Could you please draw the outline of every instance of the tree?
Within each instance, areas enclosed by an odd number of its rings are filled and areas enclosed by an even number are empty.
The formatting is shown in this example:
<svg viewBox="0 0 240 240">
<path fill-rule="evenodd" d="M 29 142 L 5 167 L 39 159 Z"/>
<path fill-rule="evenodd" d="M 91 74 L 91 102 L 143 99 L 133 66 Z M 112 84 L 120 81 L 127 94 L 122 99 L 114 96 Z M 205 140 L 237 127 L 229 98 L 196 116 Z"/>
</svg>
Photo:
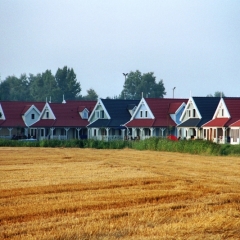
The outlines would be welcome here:
<svg viewBox="0 0 240 240">
<path fill-rule="evenodd" d="M 87 90 L 87 95 L 82 98 L 85 100 L 97 100 L 98 98 L 98 96 L 94 89 L 90 88 L 91 89 Z"/>
<path fill-rule="evenodd" d="M 60 91 L 60 94 L 64 95 L 64 98 L 67 100 L 72 100 L 77 99 L 80 95 L 81 89 L 80 84 L 81 83 L 77 82 L 76 75 L 73 69 L 69 69 L 66 65 L 63 69 L 58 68 L 57 73 L 56 71 L 55 77 L 57 84 L 58 87 Z"/>
<path fill-rule="evenodd" d="M 43 73 L 42 74 L 38 74 L 35 76 L 32 74 L 30 74 L 29 78 L 29 82 L 30 94 L 33 100 L 36 101 L 45 101 L 46 98 L 50 99 L 51 96 L 52 101 L 56 102 L 61 100 L 61 96 L 60 91 L 58 87 L 54 76 L 52 75 L 51 70 L 47 70 Z"/>
<path fill-rule="evenodd" d="M 207 97 L 226 97 L 224 93 L 220 91 L 217 91 L 213 94 L 215 95 L 209 94 L 208 93 Z"/>
<path fill-rule="evenodd" d="M 21 78 L 18 78 L 14 76 L 9 76 L 1 83 L 0 88 L 1 100 L 21 101 L 26 101 L 30 100 L 29 87 L 29 82 L 27 77 L 26 74 L 23 74 L 19 77 Z"/>
<path fill-rule="evenodd" d="M 166 95 L 165 89 L 162 79 L 158 82 L 156 82 L 156 77 L 155 77 L 153 72 L 151 72 L 143 74 L 138 70 L 135 72 L 130 72 L 127 77 L 123 87 L 123 89 L 120 95 L 122 99 L 139 99 L 143 96 L 146 97 L 157 98 L 161 98 L 165 95 Z"/>
</svg>

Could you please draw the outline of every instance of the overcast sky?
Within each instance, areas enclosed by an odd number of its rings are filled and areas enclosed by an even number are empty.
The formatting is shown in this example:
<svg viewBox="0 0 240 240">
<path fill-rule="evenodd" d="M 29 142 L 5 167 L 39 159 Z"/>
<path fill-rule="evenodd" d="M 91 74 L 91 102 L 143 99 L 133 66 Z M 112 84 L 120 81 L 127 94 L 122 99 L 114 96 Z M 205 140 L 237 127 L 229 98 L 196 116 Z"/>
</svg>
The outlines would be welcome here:
<svg viewBox="0 0 240 240">
<path fill-rule="evenodd" d="M 19 77 L 22 73 L 35 74 L 44 72 L 49 68 L 55 76 L 57 69 L 66 66 L 73 68 L 81 85 L 82 90 L 81 94 L 85 95 L 88 89 L 93 88 L 102 99 L 109 96 L 119 95 L 123 88 L 124 80 L 123 73 L 138 70 L 143 73 L 153 72 L 158 82 L 162 78 L 167 93 L 166 97 L 173 97 L 173 87 L 177 87 L 174 93 L 175 97 L 189 98 L 190 92 L 194 96 L 202 96 L 222 90 L 226 96 L 240 96 L 240 0 L 234 0 L 100 0 L 0 0 L 0 70 L 1 80 L 12 75 Z"/>
</svg>

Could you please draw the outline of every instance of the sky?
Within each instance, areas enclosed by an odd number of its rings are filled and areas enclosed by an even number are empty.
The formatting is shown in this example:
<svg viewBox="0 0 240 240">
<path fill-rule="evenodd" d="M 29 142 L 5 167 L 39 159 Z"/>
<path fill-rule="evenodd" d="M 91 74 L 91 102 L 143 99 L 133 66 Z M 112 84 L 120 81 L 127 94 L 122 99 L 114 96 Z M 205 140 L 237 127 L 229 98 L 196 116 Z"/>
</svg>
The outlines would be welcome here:
<svg viewBox="0 0 240 240">
<path fill-rule="evenodd" d="M 120 94 L 123 88 L 124 82 L 123 74 L 138 70 L 142 73 L 153 72 L 157 82 L 163 80 L 166 92 L 165 97 L 172 98 L 174 86 L 174 98 L 187 98 L 191 96 L 205 96 L 221 90 L 228 97 L 240 97 L 240 0 L 234 0 L 95 0 L 0 0 L 0 74 L 2 82 L 8 76 L 14 75 L 19 78 L 21 74 L 36 74 L 44 72 L 48 69 L 55 75 L 57 69 L 66 66 L 73 69 L 81 86 L 81 95 L 86 95 L 88 89 L 93 88 L 100 98 L 112 97 Z"/>
</svg>

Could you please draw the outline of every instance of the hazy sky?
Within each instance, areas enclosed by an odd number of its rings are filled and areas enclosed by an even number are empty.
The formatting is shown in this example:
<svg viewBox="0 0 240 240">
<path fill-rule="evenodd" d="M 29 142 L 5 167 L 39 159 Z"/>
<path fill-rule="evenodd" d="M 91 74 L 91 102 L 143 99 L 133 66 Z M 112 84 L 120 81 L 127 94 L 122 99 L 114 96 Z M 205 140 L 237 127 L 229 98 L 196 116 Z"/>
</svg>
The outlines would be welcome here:
<svg viewBox="0 0 240 240">
<path fill-rule="evenodd" d="M 193 96 L 202 96 L 222 90 L 226 96 L 240 96 L 240 0 L 234 0 L 100 0 L 0 0 L 0 69 L 1 81 L 11 74 L 19 77 L 21 73 L 32 74 L 41 73 L 49 69 L 55 74 L 58 68 L 66 66 L 73 68 L 81 85 L 82 90 L 81 94 L 85 95 L 87 89 L 93 88 L 102 99 L 109 96 L 119 95 L 123 88 L 124 80 L 123 73 L 139 70 L 143 73 L 153 72 L 158 82 L 162 78 L 167 93 L 166 97 L 172 97 L 174 87 L 176 87 L 174 96 L 188 98 L 191 92 Z"/>
</svg>

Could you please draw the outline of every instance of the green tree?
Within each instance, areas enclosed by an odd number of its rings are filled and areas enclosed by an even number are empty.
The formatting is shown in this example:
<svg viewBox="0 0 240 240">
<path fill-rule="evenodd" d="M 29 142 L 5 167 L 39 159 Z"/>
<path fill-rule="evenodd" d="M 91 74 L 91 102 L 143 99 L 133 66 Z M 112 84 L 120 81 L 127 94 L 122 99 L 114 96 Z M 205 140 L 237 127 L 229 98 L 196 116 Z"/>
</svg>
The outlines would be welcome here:
<svg viewBox="0 0 240 240">
<path fill-rule="evenodd" d="M 55 102 L 60 101 L 61 94 L 56 82 L 55 77 L 52 75 L 51 70 L 47 70 L 43 73 L 42 74 L 38 74 L 35 76 L 32 74 L 30 74 L 29 78 L 30 90 L 30 94 L 33 100 L 36 101 L 45 101 L 46 97 L 49 100 L 51 96 L 51 100 Z"/>
<path fill-rule="evenodd" d="M 123 87 L 123 89 L 120 95 L 121 99 L 140 99 L 142 96 L 152 98 L 161 98 L 165 96 L 163 95 L 166 95 L 165 89 L 162 79 L 158 82 L 156 82 L 156 77 L 155 77 L 153 72 L 151 72 L 143 74 L 138 70 L 135 72 L 130 72 L 127 77 Z"/>
<path fill-rule="evenodd" d="M 58 68 L 57 73 L 56 71 L 55 77 L 57 84 L 58 87 L 60 91 L 60 94 L 63 95 L 66 100 L 72 100 L 77 99 L 80 95 L 81 89 L 80 84 L 81 83 L 77 82 L 76 75 L 74 72 L 74 70 L 72 69 L 67 68 L 67 66 L 64 66 L 63 69 Z"/>
<path fill-rule="evenodd" d="M 1 82 L 0 87 L 0 100 L 9 100 L 11 99 L 10 92 L 10 83 L 8 81 L 4 80 L 5 81 Z"/>
<path fill-rule="evenodd" d="M 29 87 L 29 82 L 27 77 L 26 74 L 23 74 L 19 77 L 21 78 L 18 78 L 14 76 L 9 76 L 1 83 L 0 88 L 1 100 L 21 101 L 26 101 L 30 100 Z"/>
<path fill-rule="evenodd" d="M 208 93 L 207 97 L 226 97 L 224 93 L 220 91 L 217 91 L 213 94 L 215 95 L 209 94 Z"/>
<path fill-rule="evenodd" d="M 94 89 L 90 88 L 91 89 L 87 90 L 87 95 L 82 98 L 85 100 L 97 100 L 98 98 L 98 96 Z"/>
</svg>

